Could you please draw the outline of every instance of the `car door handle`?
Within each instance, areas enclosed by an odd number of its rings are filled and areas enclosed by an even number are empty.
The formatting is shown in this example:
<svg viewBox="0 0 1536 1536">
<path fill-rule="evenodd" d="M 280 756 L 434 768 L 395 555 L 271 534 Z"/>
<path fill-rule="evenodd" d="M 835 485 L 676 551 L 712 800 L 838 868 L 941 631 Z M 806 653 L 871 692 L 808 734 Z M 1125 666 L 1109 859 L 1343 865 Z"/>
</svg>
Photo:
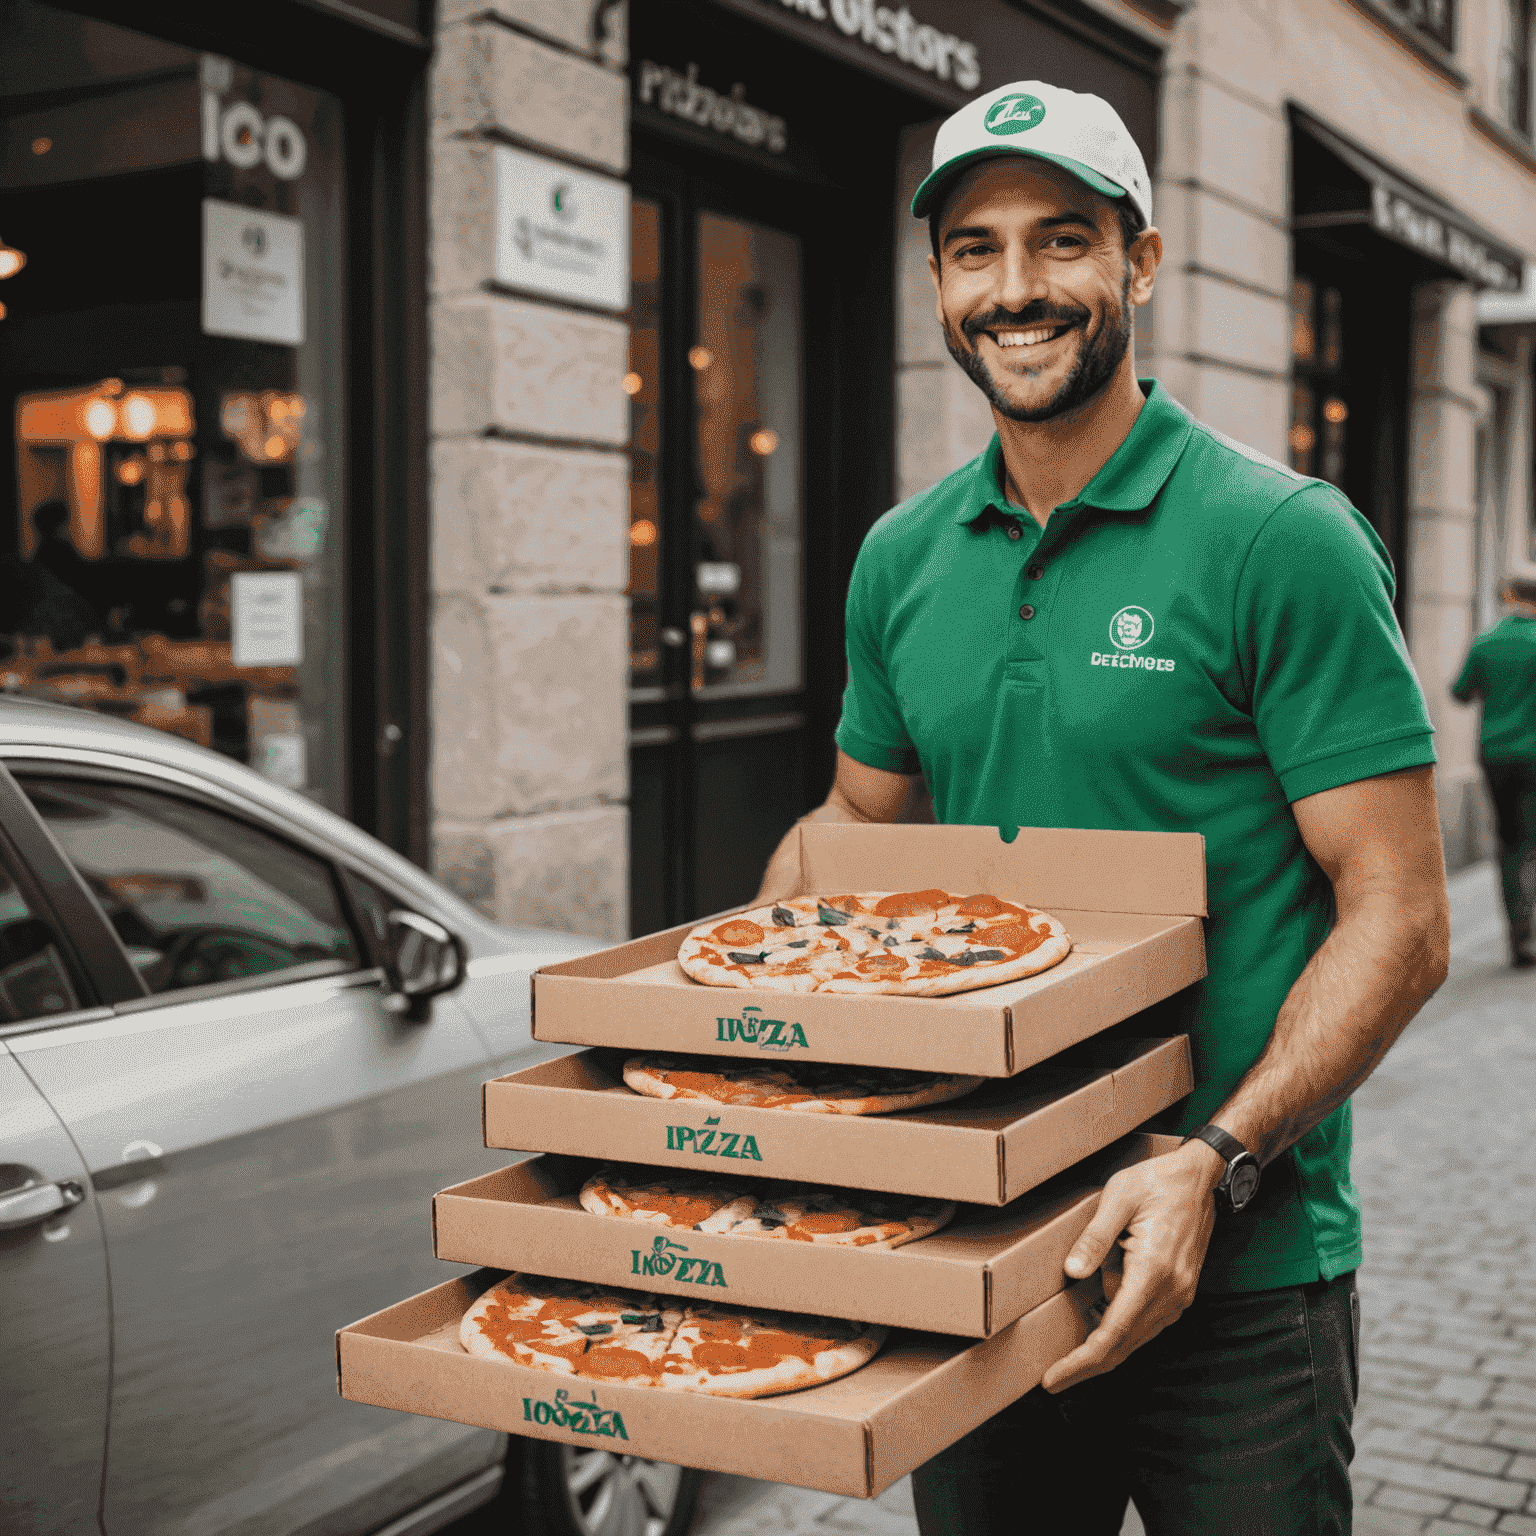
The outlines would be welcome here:
<svg viewBox="0 0 1536 1536">
<path fill-rule="evenodd" d="M 20 1190 L 0 1195 L 0 1232 L 20 1229 L 70 1209 L 85 1200 L 84 1188 L 74 1180 L 61 1180 L 52 1183 L 28 1185 Z"/>
</svg>

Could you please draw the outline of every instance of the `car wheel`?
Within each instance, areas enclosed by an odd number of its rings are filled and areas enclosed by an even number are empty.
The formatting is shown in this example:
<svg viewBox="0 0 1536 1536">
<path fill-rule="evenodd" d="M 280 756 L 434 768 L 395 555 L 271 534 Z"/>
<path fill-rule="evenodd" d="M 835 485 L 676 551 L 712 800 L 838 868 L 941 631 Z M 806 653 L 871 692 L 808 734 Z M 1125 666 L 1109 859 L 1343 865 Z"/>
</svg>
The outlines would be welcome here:
<svg viewBox="0 0 1536 1536">
<path fill-rule="evenodd" d="M 540 1536 L 684 1536 L 691 1525 L 702 1476 L 698 1471 L 596 1448 L 527 1441 L 523 1456 L 524 1529 Z"/>
</svg>

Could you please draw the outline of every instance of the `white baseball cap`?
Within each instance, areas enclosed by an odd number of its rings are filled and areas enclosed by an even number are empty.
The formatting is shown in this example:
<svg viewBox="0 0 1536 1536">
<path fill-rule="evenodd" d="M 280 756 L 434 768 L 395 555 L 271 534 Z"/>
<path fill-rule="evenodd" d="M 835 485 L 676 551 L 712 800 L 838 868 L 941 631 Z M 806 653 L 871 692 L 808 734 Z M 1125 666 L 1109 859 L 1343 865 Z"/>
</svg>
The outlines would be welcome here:
<svg viewBox="0 0 1536 1536">
<path fill-rule="evenodd" d="M 1061 166 L 1098 192 L 1112 198 L 1129 197 L 1147 225 L 1152 223 L 1151 187 L 1143 155 L 1117 112 L 1099 96 L 1069 91 L 1037 80 L 1008 84 L 975 99 L 949 117 L 937 131 L 931 172 L 914 194 L 912 213 L 923 218 L 942 189 L 968 166 L 984 158 L 1016 153 L 1047 160 Z"/>
</svg>

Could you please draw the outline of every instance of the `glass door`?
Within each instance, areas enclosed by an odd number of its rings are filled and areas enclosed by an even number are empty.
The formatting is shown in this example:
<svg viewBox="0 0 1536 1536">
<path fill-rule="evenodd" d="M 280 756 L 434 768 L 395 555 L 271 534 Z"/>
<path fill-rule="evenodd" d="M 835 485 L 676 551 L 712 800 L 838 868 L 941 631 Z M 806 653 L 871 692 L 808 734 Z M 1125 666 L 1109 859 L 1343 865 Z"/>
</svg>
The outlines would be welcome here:
<svg viewBox="0 0 1536 1536">
<path fill-rule="evenodd" d="M 804 285 L 802 236 L 793 217 L 764 218 L 757 199 L 750 213 L 697 177 L 660 175 L 653 190 L 638 177 L 633 210 L 633 295 L 630 368 L 624 384 L 631 401 L 631 928 L 640 934 L 745 900 L 755 892 L 766 857 L 805 805 L 804 712 L 806 615 Z"/>
</svg>

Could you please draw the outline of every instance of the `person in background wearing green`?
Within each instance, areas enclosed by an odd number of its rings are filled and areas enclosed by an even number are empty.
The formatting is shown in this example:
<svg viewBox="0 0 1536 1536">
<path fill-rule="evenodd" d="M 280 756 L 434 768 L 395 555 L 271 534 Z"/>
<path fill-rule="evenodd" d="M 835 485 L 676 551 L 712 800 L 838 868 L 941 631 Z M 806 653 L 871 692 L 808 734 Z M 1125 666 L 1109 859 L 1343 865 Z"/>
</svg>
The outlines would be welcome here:
<svg viewBox="0 0 1536 1536">
<path fill-rule="evenodd" d="M 1500 853 L 1503 898 L 1507 915 L 1511 962 L 1516 968 L 1536 967 L 1536 948 L 1532 947 L 1532 914 L 1536 899 L 1536 580 L 1510 579 L 1501 596 L 1511 611 L 1501 622 L 1475 639 L 1461 672 L 1450 692 L 1463 704 L 1479 696 L 1482 703 L 1480 754 L 1482 768 L 1495 810 Z"/>
</svg>

